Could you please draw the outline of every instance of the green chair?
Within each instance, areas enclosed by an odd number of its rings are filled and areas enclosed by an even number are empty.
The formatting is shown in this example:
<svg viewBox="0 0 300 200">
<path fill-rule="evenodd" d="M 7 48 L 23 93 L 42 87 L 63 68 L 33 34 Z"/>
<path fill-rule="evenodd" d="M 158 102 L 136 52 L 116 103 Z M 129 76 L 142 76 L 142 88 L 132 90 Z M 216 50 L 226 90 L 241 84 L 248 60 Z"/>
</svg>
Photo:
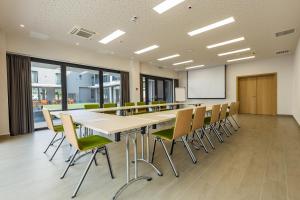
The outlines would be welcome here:
<svg viewBox="0 0 300 200">
<path fill-rule="evenodd" d="M 185 148 L 188 152 L 189 155 L 194 163 L 198 162 L 197 161 L 193 153 L 186 140 L 186 136 L 190 133 L 192 120 L 193 110 L 194 109 L 185 109 L 178 111 L 177 114 L 174 128 L 163 130 L 153 133 L 155 137 L 153 150 L 152 155 L 152 161 L 151 161 L 153 164 L 155 151 L 156 143 L 158 141 L 161 143 L 167 157 L 170 163 L 174 173 L 177 178 L 179 175 L 171 158 L 163 141 L 166 140 L 172 142 L 179 138 L 181 139 L 183 143 L 186 148 Z"/>
<path fill-rule="evenodd" d="M 148 113 L 148 109 L 146 108 L 138 108 L 136 113 L 134 114 L 141 114 Z M 137 102 L 137 105 L 140 106 L 146 105 L 146 103 L 144 102 Z"/>
<path fill-rule="evenodd" d="M 63 125 L 54 125 L 52 119 L 50 112 L 48 109 L 43 109 L 42 112 L 45 120 L 47 124 L 47 126 L 54 134 L 54 136 L 43 153 L 45 153 L 48 151 L 49 147 L 55 145 L 53 144 L 59 141 L 60 141 L 54 152 L 50 158 L 49 161 L 53 161 L 52 160 L 56 154 L 61 145 L 65 139 Z M 58 133 L 61 133 L 61 137 L 59 138 L 56 137 L 60 134 Z M 74 128 L 78 128 L 77 127 L 74 123 Z"/>
<path fill-rule="evenodd" d="M 160 101 L 154 101 L 150 102 L 150 105 L 156 105 L 160 104 Z M 155 107 L 151 108 L 151 111 L 154 112 L 159 110 L 159 107 Z"/>
<path fill-rule="evenodd" d="M 103 108 L 110 108 L 117 107 L 117 104 L 115 103 L 105 103 L 104 105 L 103 103 Z M 116 112 L 117 111 L 107 111 L 103 113 L 108 114 L 114 114 L 115 116 Z"/>
<path fill-rule="evenodd" d="M 133 102 L 125 102 L 125 106 L 135 106 L 135 103 Z M 126 115 L 129 113 L 127 112 L 131 113 L 132 116 L 135 112 L 134 113 L 134 109 L 129 109 L 127 110 L 126 111 Z"/>
<path fill-rule="evenodd" d="M 160 111 L 164 111 L 168 109 L 167 108 L 166 106 L 160 106 Z M 166 104 L 166 101 L 159 101 L 159 104 Z"/>
<path fill-rule="evenodd" d="M 84 109 L 96 109 L 100 108 L 99 104 L 84 104 Z"/>
<path fill-rule="evenodd" d="M 112 143 L 112 141 L 104 137 L 102 137 L 98 135 L 93 135 L 81 138 L 77 138 L 76 132 L 74 127 L 73 125 L 73 121 L 71 115 L 65 114 L 61 114 L 61 118 L 66 138 L 71 145 L 75 148 L 75 151 L 70 160 L 66 168 L 61 177 L 61 179 L 63 179 L 69 169 L 73 164 L 73 162 L 76 156 L 79 152 L 85 152 L 89 151 L 92 152 L 92 156 L 88 163 L 87 167 L 84 172 L 72 196 L 73 199 L 77 194 L 78 190 L 79 190 L 82 183 L 87 174 L 92 163 L 94 160 L 96 167 L 97 165 L 96 156 L 98 152 L 103 152 L 105 153 L 109 168 L 111 178 L 115 178 L 114 177 L 112 170 L 109 156 L 108 151 L 106 145 L 110 143 Z"/>
</svg>

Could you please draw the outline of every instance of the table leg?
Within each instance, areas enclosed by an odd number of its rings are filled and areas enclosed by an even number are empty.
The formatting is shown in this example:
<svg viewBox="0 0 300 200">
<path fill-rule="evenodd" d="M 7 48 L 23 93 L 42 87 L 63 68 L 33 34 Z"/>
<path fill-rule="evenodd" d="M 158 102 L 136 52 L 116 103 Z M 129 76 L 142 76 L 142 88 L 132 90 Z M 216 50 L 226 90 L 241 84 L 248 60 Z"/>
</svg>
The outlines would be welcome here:
<svg viewBox="0 0 300 200">
<path fill-rule="evenodd" d="M 134 163 L 135 170 L 134 168 L 135 173 L 134 178 L 131 179 L 130 176 L 130 167 L 129 148 L 129 141 L 130 133 L 126 134 L 126 182 L 116 193 L 113 198 L 114 200 L 118 198 L 123 191 L 130 185 L 135 182 L 140 180 L 144 180 L 151 181 L 152 179 L 151 177 L 143 176 L 138 176 L 138 172 L 137 157 L 137 136 L 135 131 L 133 134 L 134 156 Z"/>
</svg>

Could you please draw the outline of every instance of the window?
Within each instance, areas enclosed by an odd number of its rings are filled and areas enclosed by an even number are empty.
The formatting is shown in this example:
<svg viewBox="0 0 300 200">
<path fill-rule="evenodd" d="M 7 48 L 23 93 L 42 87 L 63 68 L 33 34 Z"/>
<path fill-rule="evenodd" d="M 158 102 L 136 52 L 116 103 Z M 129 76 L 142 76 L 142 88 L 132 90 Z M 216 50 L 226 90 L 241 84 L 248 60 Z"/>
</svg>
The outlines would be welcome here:
<svg viewBox="0 0 300 200">
<path fill-rule="evenodd" d="M 46 123 L 42 113 L 42 108 L 46 108 L 50 110 L 62 110 L 62 92 L 60 82 L 58 85 L 57 78 L 58 73 L 60 76 L 61 67 L 58 65 L 43 63 L 35 62 L 31 62 L 32 89 L 32 99 L 34 119 L 34 127 L 39 128 L 46 127 Z"/>
<path fill-rule="evenodd" d="M 119 73 L 107 72 L 104 71 L 103 74 L 103 89 L 104 103 L 117 103 L 119 106 L 120 104 L 120 97 L 121 99 L 120 92 L 120 75 Z"/>
<path fill-rule="evenodd" d="M 32 83 L 38 83 L 38 71 L 31 71 L 31 79 Z"/>
<path fill-rule="evenodd" d="M 67 72 L 67 79 L 66 77 L 67 83 L 67 104 L 68 109 L 83 109 L 85 104 L 89 103 L 88 104 L 92 103 L 99 104 L 100 102 L 99 81 L 99 71 L 97 70 L 93 70 L 81 68 L 67 66 L 66 70 Z"/>
<path fill-rule="evenodd" d="M 56 84 L 59 85 L 61 84 L 61 74 L 59 73 L 57 73 L 55 74 L 56 78 Z"/>
</svg>

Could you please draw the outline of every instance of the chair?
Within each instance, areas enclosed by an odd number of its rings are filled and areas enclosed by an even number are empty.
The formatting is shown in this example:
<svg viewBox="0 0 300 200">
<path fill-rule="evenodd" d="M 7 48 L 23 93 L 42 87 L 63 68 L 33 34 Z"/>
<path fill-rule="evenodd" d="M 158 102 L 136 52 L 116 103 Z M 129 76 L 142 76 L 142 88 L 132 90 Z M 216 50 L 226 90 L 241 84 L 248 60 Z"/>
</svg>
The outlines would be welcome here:
<svg viewBox="0 0 300 200">
<path fill-rule="evenodd" d="M 150 105 L 156 105 L 160 104 L 160 101 L 154 101 L 150 102 Z M 159 109 L 159 107 L 152 107 L 150 111 L 153 112 L 160 110 Z"/>
<path fill-rule="evenodd" d="M 179 138 L 181 139 L 184 145 L 187 150 L 189 155 L 194 163 L 198 162 L 197 161 L 193 153 L 186 140 L 186 136 L 190 133 L 192 119 L 193 109 L 185 109 L 177 112 L 177 114 L 174 128 L 163 130 L 153 133 L 155 137 L 153 150 L 152 155 L 152 161 L 151 161 L 153 164 L 154 159 L 156 143 L 158 141 L 161 143 L 163 148 L 172 168 L 174 173 L 177 178 L 179 175 L 171 158 L 167 150 L 165 145 L 164 140 L 170 141 L 174 141 Z"/>
<path fill-rule="evenodd" d="M 226 119 L 228 120 L 226 120 L 229 125 L 236 131 L 238 130 L 233 126 L 233 125 L 230 120 L 230 118 L 234 121 L 238 128 L 240 128 L 239 124 L 237 122 L 234 117 L 234 114 L 235 116 L 238 112 L 238 106 L 237 102 L 232 102 L 230 105 L 229 110 L 230 111 L 226 113 Z"/>
<path fill-rule="evenodd" d="M 229 136 L 228 131 L 231 135 L 232 134 L 230 130 L 227 128 L 226 123 L 226 117 L 228 108 L 228 104 L 222 104 L 219 118 L 218 126 L 219 126 L 218 130 L 222 129 L 224 133 L 225 133 L 228 138 Z"/>
<path fill-rule="evenodd" d="M 219 120 L 220 110 L 221 106 L 219 104 L 217 105 L 213 105 L 211 115 L 210 117 L 206 117 L 205 120 L 205 125 L 209 127 L 207 128 L 211 131 L 209 132 L 213 131 L 218 139 L 220 143 L 224 142 L 224 141 L 220 133 L 217 129 L 218 128 L 216 128 L 218 124 L 217 124 Z"/>
<path fill-rule="evenodd" d="M 125 102 L 125 106 L 127 107 L 128 106 L 135 106 L 135 103 L 133 102 Z M 126 116 L 129 111 L 132 116 L 134 113 L 134 109 L 130 109 L 126 110 Z"/>
<path fill-rule="evenodd" d="M 164 111 L 168 109 L 167 108 L 166 106 L 160 106 L 160 111 Z M 159 101 L 159 104 L 166 104 L 166 101 Z"/>
<path fill-rule="evenodd" d="M 192 123 L 191 132 L 194 136 L 195 133 L 206 153 L 207 152 L 208 154 L 208 151 L 203 141 L 203 137 L 205 136 L 212 148 L 215 149 L 215 148 L 212 142 L 206 132 L 204 128 L 204 122 L 206 110 L 206 107 L 196 107 L 194 114 L 194 115 Z"/>
<path fill-rule="evenodd" d="M 93 161 L 94 161 L 96 166 L 97 166 L 96 156 L 98 152 L 104 151 L 108 164 L 111 177 L 111 178 L 115 178 L 114 177 L 112 170 L 109 156 L 108 151 L 106 145 L 112 142 L 112 141 L 104 137 L 99 136 L 97 135 L 93 135 L 81 138 L 78 139 L 76 133 L 75 129 L 73 125 L 73 121 L 71 116 L 67 114 L 61 114 L 61 118 L 66 138 L 71 145 L 72 145 L 75 150 L 74 154 L 72 156 L 66 168 L 61 177 L 62 180 L 73 163 L 73 162 L 76 156 L 79 152 L 83 152 L 90 151 L 92 152 L 92 156 L 88 163 L 88 164 L 75 190 L 72 196 L 73 199 L 77 194 L 83 181 L 86 176 Z"/>
<path fill-rule="evenodd" d="M 148 112 L 148 109 L 146 108 L 138 108 L 136 112 L 134 113 L 137 114 L 143 114 Z M 138 107 L 139 106 L 146 105 L 146 103 L 144 102 L 137 102 Z"/>
<path fill-rule="evenodd" d="M 100 108 L 99 104 L 93 104 L 95 103 L 91 104 L 84 104 L 84 109 L 96 109 Z"/>
<path fill-rule="evenodd" d="M 63 135 L 64 130 L 62 125 L 54 125 L 52 119 L 52 118 L 48 109 L 43 109 L 42 112 L 45 120 L 47 124 L 47 126 L 54 134 L 54 136 L 49 144 L 43 153 L 46 153 L 48 151 L 49 147 L 53 145 L 57 142 L 60 141 L 54 152 L 50 158 L 49 161 L 53 161 L 52 160 L 56 154 L 58 150 L 63 142 L 65 138 L 64 133 Z M 61 134 L 61 138 L 56 139 L 57 135 L 59 135 L 60 132 Z"/>
<path fill-rule="evenodd" d="M 105 103 L 104 105 L 103 103 L 103 108 L 110 108 L 117 107 L 117 104 L 115 103 Z M 116 112 L 117 111 L 107 111 L 102 113 L 110 114 L 114 114 L 115 116 Z"/>
</svg>

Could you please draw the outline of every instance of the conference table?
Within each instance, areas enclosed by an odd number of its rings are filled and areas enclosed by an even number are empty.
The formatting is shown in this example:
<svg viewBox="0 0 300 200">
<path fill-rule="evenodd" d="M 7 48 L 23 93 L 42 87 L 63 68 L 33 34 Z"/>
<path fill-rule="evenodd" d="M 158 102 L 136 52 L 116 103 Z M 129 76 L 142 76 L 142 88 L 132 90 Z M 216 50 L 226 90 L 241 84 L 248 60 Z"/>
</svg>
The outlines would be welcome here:
<svg viewBox="0 0 300 200">
<path fill-rule="evenodd" d="M 106 111 L 111 111 L 117 108 L 112 108 L 103 110 L 105 109 L 80 110 L 58 111 L 51 112 L 51 114 L 59 118 L 62 113 L 72 115 L 73 121 L 88 129 L 93 130 L 105 135 L 110 136 L 120 133 L 125 136 L 126 166 L 126 182 L 116 193 L 112 199 L 116 199 L 130 184 L 140 180 L 144 180 L 151 181 L 153 178 L 146 176 L 138 176 L 138 162 L 142 162 L 152 167 L 156 171 L 159 176 L 162 176 L 162 172 L 152 163 L 150 162 L 149 131 L 151 126 L 163 123 L 174 120 L 178 111 L 186 108 L 141 114 L 137 115 L 126 116 L 122 116 L 100 113 Z M 130 145 L 130 140 L 132 140 L 134 152 L 134 157 L 133 161 L 134 165 L 134 175 L 131 179 L 130 170 L 130 159 L 129 155 Z M 141 158 L 138 158 L 137 147 L 137 134 L 142 132 L 141 136 L 142 143 L 141 144 L 142 153 Z M 146 157 L 144 154 L 145 150 L 144 145 L 144 135 L 146 135 Z M 211 110 L 211 106 L 207 106 L 206 108 L 207 112 Z M 123 106 L 123 109 L 118 109 L 120 110 L 129 109 Z M 162 106 L 166 106 L 166 104 L 156 104 Z M 137 107 L 135 106 L 128 106 L 131 107 Z M 143 132 L 143 130 L 144 129 L 147 131 Z"/>
</svg>

